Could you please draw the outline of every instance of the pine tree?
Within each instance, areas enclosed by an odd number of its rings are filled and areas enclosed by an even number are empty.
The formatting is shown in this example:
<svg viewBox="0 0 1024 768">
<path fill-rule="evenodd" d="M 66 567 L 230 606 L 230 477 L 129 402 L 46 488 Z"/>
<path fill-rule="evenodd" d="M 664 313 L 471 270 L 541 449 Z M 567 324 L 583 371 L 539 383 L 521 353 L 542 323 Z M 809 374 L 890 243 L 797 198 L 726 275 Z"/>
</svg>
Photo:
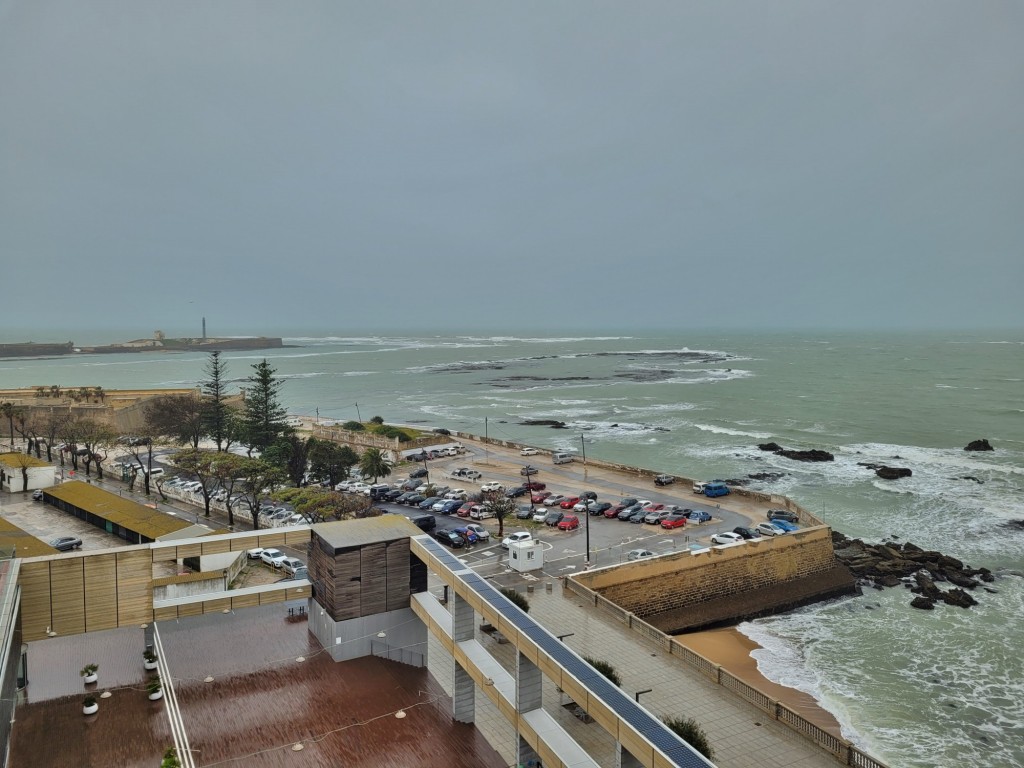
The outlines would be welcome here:
<svg viewBox="0 0 1024 768">
<path fill-rule="evenodd" d="M 227 365 L 220 358 L 220 351 L 212 351 L 204 371 L 209 378 L 200 383 L 205 400 L 204 409 L 205 428 L 208 435 L 214 440 L 218 452 L 227 451 L 229 424 L 230 416 L 226 402 L 226 383 Z"/>
<path fill-rule="evenodd" d="M 286 411 L 279 401 L 279 392 L 284 382 L 274 378 L 276 370 L 270 366 L 265 358 L 261 362 L 253 365 L 254 373 L 247 380 L 249 385 L 246 389 L 244 425 L 245 442 L 250 448 L 263 452 L 279 438 L 292 432 L 286 423 Z"/>
</svg>

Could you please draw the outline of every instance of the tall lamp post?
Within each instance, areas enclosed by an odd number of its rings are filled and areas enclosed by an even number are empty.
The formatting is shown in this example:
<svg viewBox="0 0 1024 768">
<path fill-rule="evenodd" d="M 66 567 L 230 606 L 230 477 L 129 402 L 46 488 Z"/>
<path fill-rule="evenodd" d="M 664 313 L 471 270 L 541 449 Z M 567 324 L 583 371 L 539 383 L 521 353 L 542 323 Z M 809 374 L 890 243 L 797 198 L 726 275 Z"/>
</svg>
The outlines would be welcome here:
<svg viewBox="0 0 1024 768">
<path fill-rule="evenodd" d="M 589 521 L 591 516 L 589 506 L 584 511 L 586 515 L 585 524 L 586 549 L 585 568 L 589 568 L 591 563 L 590 554 L 590 542 Z M 583 462 L 584 464 L 584 476 L 586 479 L 586 465 L 585 442 L 584 436 L 581 434 L 580 436 Z"/>
<path fill-rule="evenodd" d="M 524 466 L 524 472 L 526 479 L 526 483 L 530 499 L 530 506 L 532 512 L 535 508 L 533 498 L 533 491 L 531 478 L 537 471 L 531 468 L 529 464 Z"/>
</svg>

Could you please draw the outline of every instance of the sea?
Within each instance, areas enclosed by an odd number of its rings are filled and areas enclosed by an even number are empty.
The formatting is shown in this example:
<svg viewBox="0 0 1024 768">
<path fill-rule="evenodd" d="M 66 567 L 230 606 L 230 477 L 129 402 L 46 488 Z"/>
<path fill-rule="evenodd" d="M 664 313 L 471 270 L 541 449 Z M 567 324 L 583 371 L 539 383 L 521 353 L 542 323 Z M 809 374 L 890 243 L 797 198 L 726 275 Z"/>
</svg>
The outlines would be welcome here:
<svg viewBox="0 0 1024 768">
<path fill-rule="evenodd" d="M 979 604 L 969 610 L 941 605 L 931 612 L 909 608 L 911 596 L 904 588 L 875 591 L 740 625 L 762 648 L 754 652 L 761 672 L 772 680 L 807 691 L 837 717 L 847 738 L 893 767 L 978 766 L 1001 768 L 1024 765 L 1024 530 L 1012 523 L 1024 518 L 1024 332 L 839 333 L 602 333 L 590 335 L 352 335 L 324 330 L 292 333 L 283 349 L 223 353 L 231 383 L 241 386 L 254 364 L 266 357 L 284 383 L 280 396 L 291 412 L 325 420 L 367 419 L 461 430 L 702 479 L 769 475 L 748 487 L 790 496 L 850 537 L 911 542 L 993 570 L 997 580 L 974 594 Z M 135 354 L 0 361 L 0 387 L 36 386 L 193 387 L 203 376 L 206 354 Z M 790 448 L 828 450 L 835 462 L 803 463 L 758 450 L 768 440 Z M 914 475 L 895 481 L 881 481 L 863 462 L 908 467 Z M 979 438 L 989 439 L 993 452 L 965 452 L 964 445 Z M 522 425 L 527 418 L 565 421 L 566 429 Z"/>
</svg>

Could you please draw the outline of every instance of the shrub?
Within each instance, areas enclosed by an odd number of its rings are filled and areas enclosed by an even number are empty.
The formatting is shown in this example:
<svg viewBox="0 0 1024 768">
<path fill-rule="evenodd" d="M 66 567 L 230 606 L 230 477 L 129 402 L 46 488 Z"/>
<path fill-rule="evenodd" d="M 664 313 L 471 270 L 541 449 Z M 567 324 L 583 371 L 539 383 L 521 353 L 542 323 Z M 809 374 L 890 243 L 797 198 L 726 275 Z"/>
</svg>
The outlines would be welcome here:
<svg viewBox="0 0 1024 768">
<path fill-rule="evenodd" d="M 381 416 L 377 415 L 378 416 L 373 416 L 370 420 L 370 424 L 380 425 L 384 425 L 384 420 Z"/>
<path fill-rule="evenodd" d="M 583 656 L 584 660 L 586 661 L 609 680 L 617 686 L 621 686 L 621 679 L 612 665 L 604 661 L 595 659 L 588 656 Z"/>
<path fill-rule="evenodd" d="M 708 759 L 713 759 L 713 750 L 703 729 L 693 718 L 677 718 L 665 717 L 664 722 L 666 726 Z"/>
<path fill-rule="evenodd" d="M 175 747 L 170 747 L 164 754 L 161 764 L 161 768 L 180 768 L 181 764 L 178 758 Z"/>
<path fill-rule="evenodd" d="M 342 428 L 349 431 L 364 431 L 365 427 L 361 422 L 352 420 L 350 421 L 346 421 L 343 425 L 342 423 Z"/>
<path fill-rule="evenodd" d="M 501 588 L 500 592 L 519 608 L 528 614 L 529 611 L 529 602 L 526 597 L 514 589 L 508 588 Z"/>
</svg>

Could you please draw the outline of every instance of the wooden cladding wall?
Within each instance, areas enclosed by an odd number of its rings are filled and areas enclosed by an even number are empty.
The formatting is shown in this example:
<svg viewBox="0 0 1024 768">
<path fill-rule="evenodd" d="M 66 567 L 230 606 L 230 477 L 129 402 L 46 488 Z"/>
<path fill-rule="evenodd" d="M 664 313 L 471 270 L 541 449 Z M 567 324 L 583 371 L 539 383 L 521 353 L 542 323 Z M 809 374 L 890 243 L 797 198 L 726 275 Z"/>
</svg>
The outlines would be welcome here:
<svg viewBox="0 0 1024 768">
<path fill-rule="evenodd" d="M 311 549 L 309 561 L 310 579 L 317 587 L 317 601 L 323 606 L 334 621 L 342 621 L 408 607 L 413 579 L 409 538 L 383 542 L 375 542 L 335 551 L 320 538 Z M 426 568 L 420 564 L 425 576 Z"/>
<path fill-rule="evenodd" d="M 149 548 L 144 546 L 117 551 L 94 554 L 71 554 L 53 557 L 28 559 L 22 562 L 18 578 L 22 589 L 22 618 L 23 640 L 30 641 L 46 638 L 47 630 L 66 635 L 152 622 L 152 562 Z"/>
</svg>

